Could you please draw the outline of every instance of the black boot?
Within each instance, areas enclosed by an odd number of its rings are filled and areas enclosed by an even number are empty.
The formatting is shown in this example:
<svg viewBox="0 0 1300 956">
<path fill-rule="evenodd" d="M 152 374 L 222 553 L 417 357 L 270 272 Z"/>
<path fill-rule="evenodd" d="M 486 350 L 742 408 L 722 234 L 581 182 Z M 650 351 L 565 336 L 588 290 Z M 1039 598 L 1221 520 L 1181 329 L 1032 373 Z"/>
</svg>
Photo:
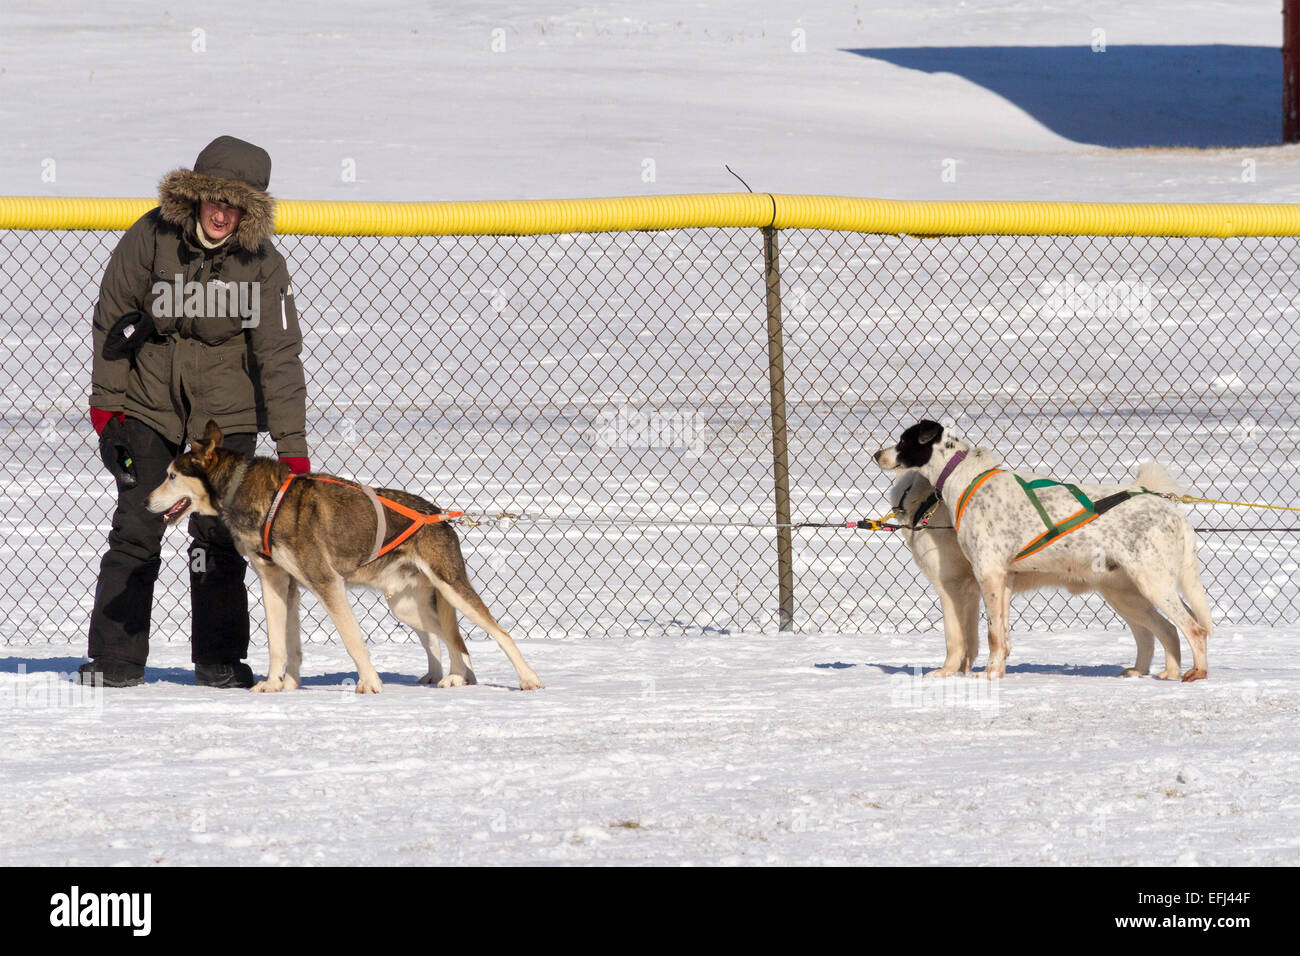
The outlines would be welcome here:
<svg viewBox="0 0 1300 956">
<path fill-rule="evenodd" d="M 195 669 L 196 684 L 203 687 L 224 688 L 251 688 L 254 683 L 254 676 L 248 665 L 242 662 L 223 664 L 196 664 Z"/>
<path fill-rule="evenodd" d="M 128 687 L 142 684 L 144 680 L 144 665 L 106 659 L 88 661 L 79 667 L 77 674 L 77 683 L 107 687 Z"/>
</svg>

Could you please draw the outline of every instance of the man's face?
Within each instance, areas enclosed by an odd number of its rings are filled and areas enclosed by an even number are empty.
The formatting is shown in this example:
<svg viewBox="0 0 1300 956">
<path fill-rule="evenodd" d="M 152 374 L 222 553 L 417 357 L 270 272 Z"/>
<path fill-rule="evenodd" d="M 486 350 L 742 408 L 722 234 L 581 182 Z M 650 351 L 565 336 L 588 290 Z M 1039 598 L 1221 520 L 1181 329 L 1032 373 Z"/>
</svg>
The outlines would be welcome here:
<svg viewBox="0 0 1300 956">
<path fill-rule="evenodd" d="M 238 226 L 244 211 L 238 207 L 222 203 L 202 200 L 199 207 L 199 222 L 208 239 L 214 242 L 221 241 L 234 232 Z"/>
</svg>

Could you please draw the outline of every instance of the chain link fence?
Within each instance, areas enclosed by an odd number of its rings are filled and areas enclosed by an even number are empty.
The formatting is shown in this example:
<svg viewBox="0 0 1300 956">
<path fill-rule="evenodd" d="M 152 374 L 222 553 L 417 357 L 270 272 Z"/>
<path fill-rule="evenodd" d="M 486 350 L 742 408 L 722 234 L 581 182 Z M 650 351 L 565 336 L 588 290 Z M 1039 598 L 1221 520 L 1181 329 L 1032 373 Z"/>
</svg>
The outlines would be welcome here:
<svg viewBox="0 0 1300 956">
<path fill-rule="evenodd" d="M 658 232 L 413 238 L 281 236 L 303 320 L 313 467 L 379 485 L 409 488 L 459 511 L 520 513 L 520 520 L 461 531 L 471 576 L 501 621 L 519 637 L 707 635 L 776 630 L 783 624 L 774 508 L 773 425 L 763 233 L 757 229 L 695 228 Z M 997 451 L 1010 466 L 1081 481 L 1128 482 L 1142 459 L 1159 459 L 1196 495 L 1287 504 L 1299 503 L 1296 238 L 911 237 L 793 229 L 777 232 L 791 518 L 796 524 L 881 515 L 891 481 L 870 458 L 911 422 L 928 416 Z M 0 230 L 0 320 L 4 329 L 3 642 L 83 642 L 114 499 L 86 414 L 90 375 L 90 317 L 100 277 L 120 232 Z M 881 532 L 802 527 L 792 530 L 793 629 L 803 632 L 911 631 L 939 627 L 940 609 L 901 541 Z M 1203 574 L 1218 624 L 1294 624 L 1300 616 L 1292 520 L 1285 513 L 1197 506 Z M 1013 623 L 1020 628 L 1123 627 L 1100 600 L 1040 593 L 1016 598 Z M 155 639 L 188 640 L 189 603 L 182 532 L 168 533 L 154 608 Z M 408 639 L 377 595 L 355 595 L 354 604 L 371 640 Z M 305 640 L 333 640 L 333 624 L 309 596 L 302 607 Z M 254 602 L 254 635 L 265 633 L 260 603 Z"/>
</svg>

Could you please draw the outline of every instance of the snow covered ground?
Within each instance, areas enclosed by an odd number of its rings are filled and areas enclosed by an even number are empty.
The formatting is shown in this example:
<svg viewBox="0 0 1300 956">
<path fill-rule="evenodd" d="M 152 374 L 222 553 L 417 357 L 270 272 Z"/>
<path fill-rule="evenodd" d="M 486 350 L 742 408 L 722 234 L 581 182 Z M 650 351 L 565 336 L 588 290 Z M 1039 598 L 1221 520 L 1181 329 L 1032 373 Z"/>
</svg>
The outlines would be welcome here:
<svg viewBox="0 0 1300 956">
<path fill-rule="evenodd" d="M 412 200 L 530 198 L 740 190 L 722 165 L 729 162 L 755 190 L 886 197 L 1291 202 L 1300 197 L 1300 149 L 1272 146 L 1280 136 L 1280 12 L 1277 0 L 1075 0 L 1046 4 L 1032 0 L 826 0 L 684 3 L 668 0 L 583 3 L 463 0 L 366 4 L 227 2 L 218 9 L 198 2 L 49 3 L 9 0 L 0 9 L 0 190 L 6 194 L 151 196 L 163 171 L 190 163 L 210 136 L 223 131 L 266 145 L 275 161 L 272 191 L 287 198 Z M 1105 147 L 1135 143 L 1233 146 L 1204 152 L 1159 149 L 1138 154 Z"/>
<path fill-rule="evenodd" d="M 470 642 L 481 685 L 443 691 L 413 684 L 424 664 L 419 646 L 377 645 L 372 651 L 386 688 L 380 697 L 359 697 L 350 690 L 351 664 L 338 645 L 307 647 L 304 690 L 274 697 L 193 687 L 184 644 L 157 647 L 146 685 L 76 702 L 52 672 L 71 670 L 79 659 L 48 648 L 0 648 L 0 702 L 7 744 L 0 751 L 0 860 L 7 864 L 499 864 L 516 863 L 802 864 L 1294 864 L 1300 860 L 1300 770 L 1295 758 L 1300 701 L 1294 632 L 1246 628 L 1218 633 L 1210 646 L 1211 679 L 1192 685 L 1117 676 L 1134 651 L 1129 637 L 1098 632 L 1019 635 L 1006 680 L 916 678 L 913 667 L 934 668 L 943 645 L 937 634 L 782 637 L 748 634 L 725 639 L 529 641 L 522 650 L 548 687 L 532 694 L 512 689 L 510 664 L 489 641 Z"/>
</svg>

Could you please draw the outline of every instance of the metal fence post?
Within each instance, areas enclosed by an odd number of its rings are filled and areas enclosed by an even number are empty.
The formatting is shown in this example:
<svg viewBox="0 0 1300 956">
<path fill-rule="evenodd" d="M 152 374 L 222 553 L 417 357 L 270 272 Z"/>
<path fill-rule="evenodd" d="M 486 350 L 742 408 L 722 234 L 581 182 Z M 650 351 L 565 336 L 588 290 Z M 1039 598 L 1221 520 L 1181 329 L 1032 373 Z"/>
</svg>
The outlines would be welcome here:
<svg viewBox="0 0 1300 956">
<path fill-rule="evenodd" d="M 1300 0 L 1283 0 L 1283 29 L 1282 52 L 1283 78 L 1283 143 L 1300 142 Z"/>
<path fill-rule="evenodd" d="M 777 531 L 777 549 L 779 588 L 779 630 L 792 630 L 795 604 L 794 595 L 792 538 L 788 462 L 788 457 L 779 252 L 775 227 L 765 227 L 763 231 L 769 366 L 774 488 Z"/>
</svg>

